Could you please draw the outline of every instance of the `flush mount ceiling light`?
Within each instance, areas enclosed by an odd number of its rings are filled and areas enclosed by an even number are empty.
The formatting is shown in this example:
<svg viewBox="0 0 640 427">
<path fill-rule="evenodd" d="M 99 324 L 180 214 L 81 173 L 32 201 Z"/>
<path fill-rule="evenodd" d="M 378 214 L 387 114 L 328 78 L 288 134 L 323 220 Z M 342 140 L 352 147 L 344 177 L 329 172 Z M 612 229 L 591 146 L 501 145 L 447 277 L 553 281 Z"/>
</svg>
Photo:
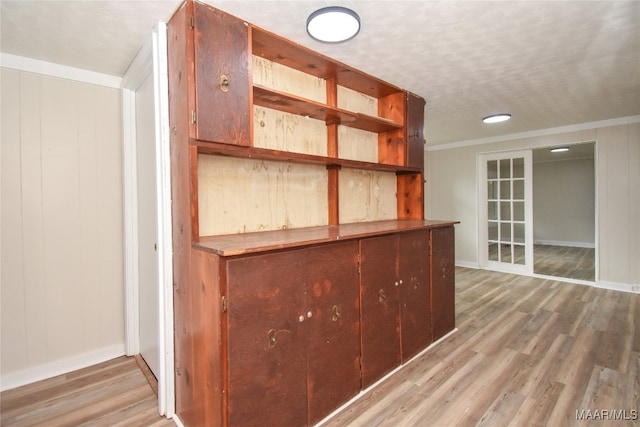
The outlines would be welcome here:
<svg viewBox="0 0 640 427">
<path fill-rule="evenodd" d="M 561 152 L 565 152 L 570 150 L 569 147 L 558 147 L 550 149 L 550 152 L 555 153 Z"/>
<path fill-rule="evenodd" d="M 481 120 L 485 123 L 497 123 L 506 121 L 510 119 L 512 115 L 504 113 L 500 113 L 502 114 L 496 114 L 485 117 Z"/>
<path fill-rule="evenodd" d="M 320 9 L 312 13 L 307 20 L 307 32 L 313 38 L 320 41 L 330 43 L 336 43 L 346 41 L 356 36 L 360 29 L 360 19 L 357 13 L 350 9 L 337 6 L 332 6 Z"/>
</svg>

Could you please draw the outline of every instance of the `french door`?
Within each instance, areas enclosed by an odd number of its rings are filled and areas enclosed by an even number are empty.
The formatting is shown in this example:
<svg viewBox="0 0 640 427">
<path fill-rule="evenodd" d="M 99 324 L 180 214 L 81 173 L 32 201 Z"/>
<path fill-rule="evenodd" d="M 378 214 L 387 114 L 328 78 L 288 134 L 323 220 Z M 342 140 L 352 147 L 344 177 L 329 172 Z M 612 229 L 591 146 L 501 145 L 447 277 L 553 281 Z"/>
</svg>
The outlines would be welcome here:
<svg viewBox="0 0 640 427">
<path fill-rule="evenodd" d="M 478 195 L 479 261 L 480 267 L 493 270 L 523 274 L 533 274 L 532 183 L 532 157 L 531 150 L 518 151 L 482 154 L 478 155 Z"/>
</svg>

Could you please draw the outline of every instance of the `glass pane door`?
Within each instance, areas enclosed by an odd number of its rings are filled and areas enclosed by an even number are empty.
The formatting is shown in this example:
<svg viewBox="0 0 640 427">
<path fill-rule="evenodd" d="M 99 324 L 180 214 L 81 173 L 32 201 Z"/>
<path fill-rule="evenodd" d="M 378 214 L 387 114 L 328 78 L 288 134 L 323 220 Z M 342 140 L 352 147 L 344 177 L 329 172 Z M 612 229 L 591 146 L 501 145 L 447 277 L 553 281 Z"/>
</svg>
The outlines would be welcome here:
<svg viewBox="0 0 640 427">
<path fill-rule="evenodd" d="M 480 243 L 479 260 L 480 266 L 503 271 L 526 273 L 531 272 L 533 259 L 531 217 L 531 155 L 529 150 L 518 152 L 484 154 L 479 156 L 479 205 Z"/>
</svg>

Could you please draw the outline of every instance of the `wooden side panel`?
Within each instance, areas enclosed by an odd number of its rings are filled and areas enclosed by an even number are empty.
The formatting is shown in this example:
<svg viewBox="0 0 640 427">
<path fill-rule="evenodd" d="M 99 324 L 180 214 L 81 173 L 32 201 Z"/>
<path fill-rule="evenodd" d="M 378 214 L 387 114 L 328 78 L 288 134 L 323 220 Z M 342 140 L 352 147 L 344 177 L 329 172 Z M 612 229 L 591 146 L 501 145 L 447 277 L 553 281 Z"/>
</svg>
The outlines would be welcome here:
<svg viewBox="0 0 640 427">
<path fill-rule="evenodd" d="M 191 260 L 191 275 L 187 295 L 191 303 L 185 319 L 181 324 L 179 332 L 188 335 L 191 346 L 188 350 L 187 358 L 190 362 L 186 371 L 182 372 L 189 390 L 188 394 L 192 399 L 187 420 L 181 418 L 185 425 L 218 426 L 223 425 L 223 379 L 222 375 L 223 363 L 221 340 L 221 301 L 219 263 L 219 257 L 213 254 L 193 249 Z"/>
<path fill-rule="evenodd" d="M 360 308 L 357 265 L 358 245 L 356 241 L 350 241 L 311 248 L 300 254 L 303 258 L 302 267 L 299 277 L 306 279 L 308 294 L 307 319 L 308 335 L 307 355 L 308 359 L 308 381 L 309 425 L 313 425 L 360 391 Z M 309 312 L 313 317 L 308 317 Z"/>
<path fill-rule="evenodd" d="M 401 174 L 397 175 L 397 219 L 424 219 L 424 199 L 423 201 L 424 188 L 423 173 L 416 173 L 414 174 Z"/>
<path fill-rule="evenodd" d="M 207 141 L 248 146 L 251 144 L 251 107 L 249 65 L 248 27 L 244 22 L 204 4 L 194 2 L 195 28 L 194 32 L 195 48 L 196 105 L 197 139 Z"/>
<path fill-rule="evenodd" d="M 425 230 L 408 233 L 399 234 L 399 278 L 403 281 L 400 286 L 402 358 L 404 363 L 429 345 L 432 341 L 429 276 L 429 232 Z"/>
<path fill-rule="evenodd" d="M 431 238 L 431 306 L 433 334 L 433 340 L 437 340 L 455 328 L 455 251 L 454 226 L 443 228 L 435 228 L 430 230 Z"/>
<path fill-rule="evenodd" d="M 386 132 L 380 133 L 378 137 L 378 160 L 380 163 L 404 166 L 406 155 L 405 129 L 399 129 Z M 404 92 L 399 92 L 380 99 L 378 104 L 379 112 L 379 116 L 389 119 L 396 123 L 405 124 L 405 96 Z"/>
<path fill-rule="evenodd" d="M 399 289 L 395 286 L 397 274 L 396 268 L 397 242 L 397 236 L 393 235 L 360 240 L 361 272 L 360 280 L 361 304 L 362 388 L 369 386 L 401 363 L 400 338 Z"/>
<path fill-rule="evenodd" d="M 188 120 L 190 84 L 189 63 L 193 60 L 192 39 L 187 29 L 192 3 L 185 3 L 172 17 L 168 26 L 168 54 L 170 142 L 172 193 L 174 314 L 176 411 L 181 420 L 187 425 L 204 425 L 205 410 L 201 394 L 197 393 L 194 379 L 197 374 L 194 359 L 194 337 L 192 324 L 194 313 L 194 297 L 191 284 L 191 233 L 192 235 L 191 193 L 189 136 L 190 128 Z"/>
<path fill-rule="evenodd" d="M 228 326 L 228 418 L 229 426 L 299 426 L 307 424 L 306 339 L 307 327 L 305 306 L 306 296 L 305 276 L 301 272 L 304 257 L 299 250 L 240 258 L 228 261 L 227 270 L 228 284 L 227 288 L 228 298 L 227 322 Z"/>
<path fill-rule="evenodd" d="M 407 93 L 407 119 L 406 123 L 407 141 L 407 151 L 406 166 L 420 169 L 424 169 L 424 146 L 425 142 L 424 135 L 424 111 L 425 101 L 421 98 L 411 93 Z"/>
</svg>

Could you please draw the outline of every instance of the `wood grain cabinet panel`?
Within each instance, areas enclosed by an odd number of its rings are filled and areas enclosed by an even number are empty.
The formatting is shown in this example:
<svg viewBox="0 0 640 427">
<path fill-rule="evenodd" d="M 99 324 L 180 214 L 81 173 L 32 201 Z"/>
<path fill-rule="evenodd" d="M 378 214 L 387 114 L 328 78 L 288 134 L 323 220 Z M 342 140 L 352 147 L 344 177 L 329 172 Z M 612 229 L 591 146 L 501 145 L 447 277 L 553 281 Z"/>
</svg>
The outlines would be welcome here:
<svg viewBox="0 0 640 427">
<path fill-rule="evenodd" d="M 399 287 L 400 291 L 401 313 L 401 341 L 402 362 L 405 362 L 427 347 L 432 341 L 430 302 L 429 264 L 429 234 L 426 230 L 399 235 L 399 243 L 398 258 L 399 266 L 399 276 L 402 281 Z"/>
<path fill-rule="evenodd" d="M 400 339 L 400 312 L 399 291 L 396 285 L 397 279 L 396 263 L 397 259 L 397 239 L 395 235 L 363 239 L 360 243 L 361 259 L 360 276 L 362 345 L 362 387 L 367 387 L 401 364 Z"/>
<path fill-rule="evenodd" d="M 250 134 L 251 117 L 249 66 L 248 27 L 244 22 L 232 16 L 204 4 L 194 2 L 194 26 L 195 64 L 195 116 L 196 134 L 198 140 L 245 146 L 251 145 Z"/>
<path fill-rule="evenodd" d="M 424 166 L 424 146 L 425 142 L 424 135 L 424 111 L 425 103 L 424 99 L 411 93 L 407 92 L 406 141 L 407 151 L 406 166 L 414 168 L 418 168 L 422 169 Z"/>
<path fill-rule="evenodd" d="M 368 386 L 427 347 L 432 341 L 429 280 L 429 235 L 427 230 L 363 239 L 360 244 L 361 256 L 361 269 L 362 376 L 363 388 Z"/>
<path fill-rule="evenodd" d="M 454 227 L 447 227 L 445 228 L 435 228 L 430 230 L 431 266 L 431 307 L 432 317 L 433 339 L 436 340 L 455 329 L 455 250 Z"/>
<path fill-rule="evenodd" d="M 227 264 L 228 309 L 227 313 L 228 377 L 228 425 L 233 426 L 274 425 L 301 425 L 314 424 L 360 391 L 359 301 L 357 263 L 357 241 L 230 259 Z"/>
</svg>

